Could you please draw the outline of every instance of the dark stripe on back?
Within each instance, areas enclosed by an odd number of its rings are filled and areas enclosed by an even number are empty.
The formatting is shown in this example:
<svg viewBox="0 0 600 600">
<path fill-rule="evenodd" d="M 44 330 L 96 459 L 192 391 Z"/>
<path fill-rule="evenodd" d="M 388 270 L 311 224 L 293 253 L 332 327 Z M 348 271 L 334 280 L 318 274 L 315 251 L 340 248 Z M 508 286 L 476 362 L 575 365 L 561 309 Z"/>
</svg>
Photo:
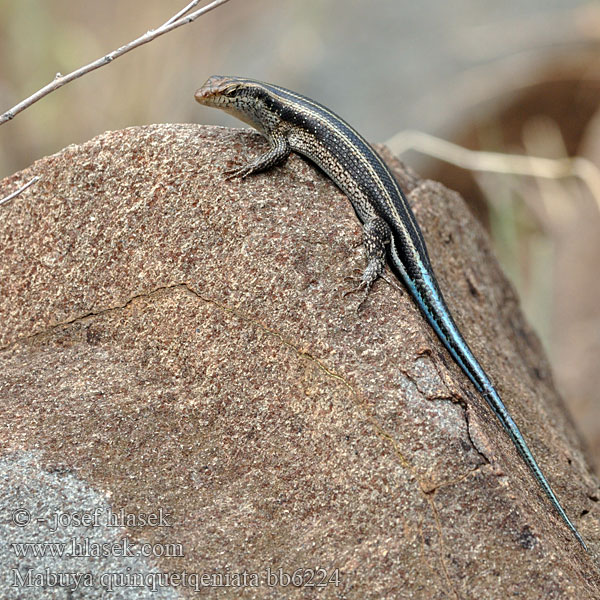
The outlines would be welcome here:
<svg viewBox="0 0 600 600">
<path fill-rule="evenodd" d="M 344 137 L 348 139 L 349 143 L 364 157 L 368 160 L 380 181 L 387 191 L 397 211 L 402 217 L 426 263 L 430 264 L 428 254 L 423 236 L 405 196 L 392 173 L 384 162 L 365 139 L 347 123 L 329 109 L 319 103 L 285 88 L 252 80 L 242 80 L 246 83 L 263 87 L 277 97 L 281 97 L 286 101 L 277 106 L 273 107 L 285 121 L 302 128 L 315 132 L 316 136 L 351 174 L 359 184 L 362 192 L 376 203 L 376 207 L 382 216 L 391 217 L 379 186 L 361 162 L 357 162 Z M 324 129 L 318 119 L 310 115 L 316 112 L 330 127 Z M 394 219 L 390 218 L 388 220 L 393 229 Z M 308 111 L 308 116 L 301 109 Z M 293 108 L 285 103 L 293 104 Z"/>
</svg>

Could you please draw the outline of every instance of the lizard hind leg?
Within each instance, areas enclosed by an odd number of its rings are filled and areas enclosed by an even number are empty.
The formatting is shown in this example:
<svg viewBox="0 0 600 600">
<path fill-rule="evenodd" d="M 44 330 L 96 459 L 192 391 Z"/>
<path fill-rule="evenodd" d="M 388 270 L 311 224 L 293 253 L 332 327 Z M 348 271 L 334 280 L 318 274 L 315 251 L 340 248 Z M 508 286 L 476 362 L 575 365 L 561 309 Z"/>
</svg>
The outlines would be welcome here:
<svg viewBox="0 0 600 600">
<path fill-rule="evenodd" d="M 381 217 L 375 217 L 364 223 L 363 229 L 363 245 L 365 249 L 367 264 L 363 272 L 360 284 L 355 288 L 345 293 L 344 297 L 352 293 L 364 290 L 364 294 L 356 309 L 358 312 L 368 296 L 372 286 L 380 276 L 393 286 L 393 283 L 384 275 L 386 252 L 386 246 L 390 243 L 391 231 L 387 223 Z"/>
</svg>

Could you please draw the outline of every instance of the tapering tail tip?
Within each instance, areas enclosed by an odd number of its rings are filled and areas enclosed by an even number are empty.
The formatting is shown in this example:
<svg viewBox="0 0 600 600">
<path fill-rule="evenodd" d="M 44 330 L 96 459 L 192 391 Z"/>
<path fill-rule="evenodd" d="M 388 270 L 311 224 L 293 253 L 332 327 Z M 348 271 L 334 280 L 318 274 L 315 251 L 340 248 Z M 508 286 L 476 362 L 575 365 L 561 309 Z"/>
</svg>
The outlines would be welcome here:
<svg viewBox="0 0 600 600">
<path fill-rule="evenodd" d="M 576 529 L 573 529 L 573 532 L 576 538 L 586 552 L 587 553 L 589 553 L 589 550 L 585 542 L 582 537 Z"/>
</svg>

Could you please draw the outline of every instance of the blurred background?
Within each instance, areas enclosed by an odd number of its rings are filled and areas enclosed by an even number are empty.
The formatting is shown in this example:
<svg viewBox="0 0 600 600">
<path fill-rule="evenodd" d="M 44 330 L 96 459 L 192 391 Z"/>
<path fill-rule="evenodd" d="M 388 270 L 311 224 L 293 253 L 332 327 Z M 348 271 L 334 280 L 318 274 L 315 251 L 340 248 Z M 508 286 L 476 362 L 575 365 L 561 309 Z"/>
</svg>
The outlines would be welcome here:
<svg viewBox="0 0 600 600">
<path fill-rule="evenodd" d="M 600 464 L 600 197 L 597 183 L 600 164 L 600 3 L 574 0 L 475 0 L 400 2 L 393 0 L 233 0 L 191 24 L 171 32 L 66 86 L 37 103 L 0 128 L 0 178 L 24 168 L 39 158 L 109 130 L 150 123 L 195 122 L 240 126 L 219 112 L 202 108 L 193 101 L 193 92 L 210 74 L 238 74 L 274 82 L 306 94 L 333 108 L 373 142 L 388 142 L 404 161 L 423 176 L 434 178 L 459 191 L 492 236 L 496 253 L 520 294 L 525 311 L 541 337 L 552 362 L 557 384 L 588 447 L 589 458 L 596 467 Z M 0 113 L 48 83 L 57 72 L 68 73 L 160 25 L 186 4 L 185 0 L 52 0 L 0 0 Z M 408 129 L 426 132 L 472 149 L 559 159 L 577 156 L 586 159 L 588 179 L 573 178 L 555 179 L 496 173 L 466 170 L 407 149 L 395 135 Z"/>
</svg>

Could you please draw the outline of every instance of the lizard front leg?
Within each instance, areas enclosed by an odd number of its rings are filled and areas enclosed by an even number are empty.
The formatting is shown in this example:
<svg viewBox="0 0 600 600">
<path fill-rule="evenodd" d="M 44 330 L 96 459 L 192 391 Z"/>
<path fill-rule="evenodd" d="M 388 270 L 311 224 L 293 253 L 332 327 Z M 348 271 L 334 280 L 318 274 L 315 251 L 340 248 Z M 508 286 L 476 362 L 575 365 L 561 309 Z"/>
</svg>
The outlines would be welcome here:
<svg viewBox="0 0 600 600">
<path fill-rule="evenodd" d="M 286 160 L 291 152 L 291 148 L 287 138 L 282 134 L 278 133 L 271 136 L 269 140 L 271 146 L 269 150 L 251 162 L 241 167 L 230 170 L 224 172 L 226 179 L 230 179 L 234 177 L 238 177 L 245 178 L 246 176 L 266 170 Z"/>
</svg>

